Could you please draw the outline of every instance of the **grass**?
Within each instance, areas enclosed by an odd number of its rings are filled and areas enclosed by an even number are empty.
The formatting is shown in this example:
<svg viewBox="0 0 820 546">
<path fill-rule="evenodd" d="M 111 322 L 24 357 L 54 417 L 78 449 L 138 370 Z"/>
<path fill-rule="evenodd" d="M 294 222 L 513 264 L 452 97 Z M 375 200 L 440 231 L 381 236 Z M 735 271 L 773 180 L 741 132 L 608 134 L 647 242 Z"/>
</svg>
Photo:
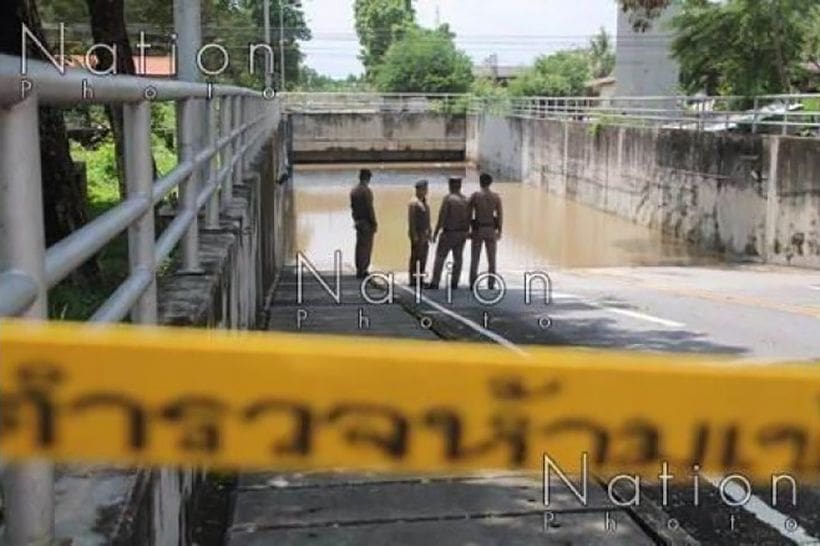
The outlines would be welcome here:
<svg viewBox="0 0 820 546">
<path fill-rule="evenodd" d="M 820 112 L 820 98 L 809 98 L 811 99 L 806 99 L 802 101 L 805 111 L 812 112 Z"/>
<path fill-rule="evenodd" d="M 91 280 L 81 273 L 68 278 L 49 291 L 49 318 L 56 320 L 85 321 L 93 314 L 128 276 L 128 250 L 127 233 L 122 233 L 100 251 L 96 257 L 99 273 L 98 278 Z M 87 179 L 87 190 L 89 219 L 93 220 L 120 204 L 120 194 L 113 141 L 109 138 L 101 142 L 94 148 L 85 148 L 78 143 L 72 141 L 71 152 L 74 160 L 85 164 Z M 176 154 L 167 148 L 156 127 L 152 139 L 154 159 L 160 175 L 168 173 L 176 164 Z"/>
</svg>

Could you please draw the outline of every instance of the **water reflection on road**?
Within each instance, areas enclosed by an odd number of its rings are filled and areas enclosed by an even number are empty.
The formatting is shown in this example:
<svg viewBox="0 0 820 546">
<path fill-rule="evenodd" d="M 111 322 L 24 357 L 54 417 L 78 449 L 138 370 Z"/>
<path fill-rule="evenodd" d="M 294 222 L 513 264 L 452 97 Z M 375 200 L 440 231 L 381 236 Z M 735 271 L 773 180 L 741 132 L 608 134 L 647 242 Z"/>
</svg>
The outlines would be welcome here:
<svg viewBox="0 0 820 546">
<path fill-rule="evenodd" d="M 493 188 L 503 197 L 505 208 L 505 230 L 499 249 L 499 271 L 504 272 L 566 268 L 684 264 L 704 259 L 688 245 L 662 237 L 660 233 L 586 206 L 546 193 L 543 189 L 512 181 L 498 181 Z M 357 166 L 298 166 L 295 177 L 295 197 L 297 217 L 297 248 L 322 269 L 332 269 L 334 251 L 342 250 L 345 264 L 352 263 L 355 236 L 350 216 L 348 192 L 357 179 Z M 430 180 L 430 200 L 434 221 L 442 198 L 447 192 L 447 176 L 465 176 L 464 193 L 468 195 L 478 189 L 478 172 L 462 166 L 408 165 L 371 166 L 375 176 L 372 185 L 379 224 L 373 259 L 375 270 L 406 272 L 409 251 L 407 237 L 407 205 L 413 195 L 413 182 L 422 178 Z M 465 261 L 469 255 L 469 246 L 465 252 Z"/>
</svg>

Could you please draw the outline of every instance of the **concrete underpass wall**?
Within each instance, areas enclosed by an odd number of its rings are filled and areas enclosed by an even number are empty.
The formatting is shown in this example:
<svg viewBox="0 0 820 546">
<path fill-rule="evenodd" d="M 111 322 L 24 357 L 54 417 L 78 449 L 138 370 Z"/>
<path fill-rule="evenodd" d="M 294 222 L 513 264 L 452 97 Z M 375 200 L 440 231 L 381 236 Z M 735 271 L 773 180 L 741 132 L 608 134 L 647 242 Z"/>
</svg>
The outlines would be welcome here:
<svg viewBox="0 0 820 546">
<path fill-rule="evenodd" d="M 547 120 L 512 119 L 489 116 L 470 116 L 468 123 L 468 159 L 499 176 L 541 186 L 545 190 L 657 229 L 710 251 L 775 263 L 820 268 L 820 141 L 787 137 L 721 134 L 651 128 L 626 128 Z"/>
<path fill-rule="evenodd" d="M 773 162 L 776 167 L 772 174 L 777 183 L 772 185 L 772 195 L 768 203 L 768 211 L 771 221 L 768 226 L 772 255 L 783 258 L 792 263 L 814 267 L 820 267 L 820 144 L 817 140 L 785 138 L 776 140 L 772 152 Z"/>
<path fill-rule="evenodd" d="M 464 159 L 466 142 L 466 116 L 460 115 L 402 112 L 368 113 L 306 113 L 292 114 L 294 161 L 308 163 L 327 162 L 398 161 L 460 161 Z"/>
<path fill-rule="evenodd" d="M 219 230 L 199 230 L 202 272 L 197 274 L 170 274 L 160 278 L 158 291 L 160 321 L 163 325 L 221 329 L 252 329 L 257 327 L 266 295 L 292 251 L 293 217 L 292 184 L 288 178 L 279 180 L 288 170 L 288 126 L 282 123 L 269 146 L 265 146 L 246 172 L 244 183 L 234 187 L 234 198 L 228 210 L 221 215 Z M 192 515 L 199 501 L 204 472 L 196 469 L 159 469 L 123 470 L 100 468 L 93 471 L 73 472 L 82 475 L 81 484 L 76 476 L 68 475 L 72 481 L 64 494 L 66 499 L 75 498 L 82 490 L 86 497 L 110 499 L 110 504 L 90 507 L 79 516 L 77 506 L 64 508 L 65 532 L 61 533 L 58 524 L 58 536 L 84 544 L 149 545 L 187 545 L 193 543 Z M 87 527 L 77 522 L 78 516 L 89 520 Z"/>
</svg>

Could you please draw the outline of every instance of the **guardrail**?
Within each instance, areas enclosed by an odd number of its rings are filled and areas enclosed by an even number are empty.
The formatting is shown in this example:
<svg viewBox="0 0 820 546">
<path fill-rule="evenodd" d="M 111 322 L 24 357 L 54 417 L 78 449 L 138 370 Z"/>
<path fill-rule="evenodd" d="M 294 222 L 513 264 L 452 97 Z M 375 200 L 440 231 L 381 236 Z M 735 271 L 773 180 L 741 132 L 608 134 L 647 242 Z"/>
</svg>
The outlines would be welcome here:
<svg viewBox="0 0 820 546">
<path fill-rule="evenodd" d="M 282 103 L 285 111 L 291 113 L 461 113 L 465 113 L 470 99 L 470 95 L 437 93 L 425 94 L 401 93 L 327 93 L 287 93 L 282 95 Z"/>
<path fill-rule="evenodd" d="M 800 132 L 820 136 L 820 94 L 795 94 L 791 95 L 763 95 L 754 97 L 726 96 L 600 97 L 471 97 L 469 109 L 470 113 L 484 113 L 534 119 L 553 119 L 628 126 L 654 126 L 712 132 L 742 130 L 754 133 L 778 131 L 784 134 Z"/>
<path fill-rule="evenodd" d="M 46 319 L 48 292 L 122 232 L 128 231 L 129 276 L 93 315 L 91 322 L 112 324 L 129 316 L 133 323 L 153 324 L 157 319 L 156 275 L 159 267 L 179 245 L 182 271 L 199 272 L 198 233 L 201 210 L 205 227 L 218 227 L 220 211 L 230 204 L 234 185 L 243 182 L 244 171 L 278 122 L 279 105 L 248 89 L 123 76 L 102 77 L 74 69 L 62 74 L 50 64 L 29 61 L 26 74 L 22 75 L 20 58 L 0 54 L 0 316 Z M 124 109 L 124 142 L 127 197 L 118 205 L 47 249 L 45 244 L 42 199 L 41 154 L 38 120 L 38 107 L 80 104 L 122 104 Z M 4 484 L 7 502 L 6 531 L 8 544 L 50 543 L 53 524 L 52 470 L 46 464 L 35 464 L 8 470 Z M 174 101 L 178 108 L 178 165 L 164 177 L 154 180 L 151 146 L 151 102 Z M 155 233 L 154 208 L 175 189 L 180 194 L 173 220 L 157 238 Z"/>
<path fill-rule="evenodd" d="M 655 126 L 704 131 L 723 131 L 742 130 L 754 133 L 762 132 L 803 133 L 820 135 L 820 94 L 764 95 L 755 97 L 723 96 L 600 97 L 480 97 L 467 94 L 288 93 L 283 98 L 284 110 L 294 113 L 426 113 L 477 114 L 482 113 L 532 119 L 555 119 L 632 126 Z"/>
</svg>

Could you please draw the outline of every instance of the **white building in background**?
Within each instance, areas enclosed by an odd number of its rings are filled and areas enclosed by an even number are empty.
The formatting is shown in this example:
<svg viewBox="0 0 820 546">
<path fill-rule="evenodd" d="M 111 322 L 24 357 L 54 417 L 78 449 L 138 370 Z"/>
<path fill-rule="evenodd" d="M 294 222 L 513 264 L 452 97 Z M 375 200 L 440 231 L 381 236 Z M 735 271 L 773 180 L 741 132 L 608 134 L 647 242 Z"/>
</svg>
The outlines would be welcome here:
<svg viewBox="0 0 820 546">
<path fill-rule="evenodd" d="M 679 95 L 680 68 L 677 62 L 671 55 L 672 32 L 668 23 L 679 8 L 674 5 L 669 8 L 657 19 L 652 22 L 650 28 L 643 32 L 634 30 L 629 16 L 619 9 L 618 16 L 616 50 L 616 62 L 614 74 L 616 81 L 614 95 L 619 96 L 660 96 Z"/>
</svg>

